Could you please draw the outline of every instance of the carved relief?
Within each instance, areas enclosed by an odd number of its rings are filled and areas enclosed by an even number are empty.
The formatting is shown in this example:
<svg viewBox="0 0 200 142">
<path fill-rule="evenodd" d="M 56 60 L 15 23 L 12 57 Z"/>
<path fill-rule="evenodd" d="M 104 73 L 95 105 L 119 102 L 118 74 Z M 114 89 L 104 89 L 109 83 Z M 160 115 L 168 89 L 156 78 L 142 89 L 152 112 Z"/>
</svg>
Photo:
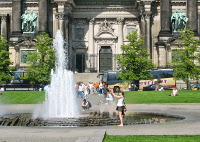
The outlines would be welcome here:
<svg viewBox="0 0 200 142">
<path fill-rule="evenodd" d="M 124 19 L 122 18 L 117 18 L 117 23 L 119 24 L 123 24 Z"/>
<path fill-rule="evenodd" d="M 4 21 L 5 23 L 7 19 L 7 15 L 2 15 L 1 18 L 2 23 Z"/>
<path fill-rule="evenodd" d="M 100 44 L 111 44 L 115 43 L 115 40 L 109 39 L 103 39 L 105 40 L 101 39 L 103 40 L 97 40 L 97 43 Z"/>
<path fill-rule="evenodd" d="M 86 45 L 84 44 L 86 43 L 79 43 L 75 45 L 72 47 L 75 49 L 87 49 Z"/>
<path fill-rule="evenodd" d="M 89 20 L 89 24 L 93 25 L 95 21 L 95 19 L 93 18 Z"/>
<path fill-rule="evenodd" d="M 55 16 L 55 18 L 59 20 L 63 20 L 68 19 L 68 15 L 65 13 L 56 13 Z"/>
<path fill-rule="evenodd" d="M 107 31 L 114 32 L 114 29 L 113 29 L 111 24 L 105 19 L 101 25 L 100 26 L 99 32 L 100 31 Z"/>
<path fill-rule="evenodd" d="M 112 28 L 112 24 L 111 23 L 106 20 L 108 19 L 104 19 L 104 21 L 97 21 L 97 24 L 99 22 L 100 23 L 99 28 L 99 32 L 96 34 L 95 39 L 116 39 L 117 37 L 114 33 L 114 29 Z"/>
</svg>

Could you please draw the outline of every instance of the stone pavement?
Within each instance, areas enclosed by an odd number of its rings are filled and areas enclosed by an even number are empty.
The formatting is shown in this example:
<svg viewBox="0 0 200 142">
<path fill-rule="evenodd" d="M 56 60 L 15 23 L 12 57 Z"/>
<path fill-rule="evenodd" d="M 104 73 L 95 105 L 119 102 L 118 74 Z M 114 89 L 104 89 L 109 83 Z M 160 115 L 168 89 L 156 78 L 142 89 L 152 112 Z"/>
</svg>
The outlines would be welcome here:
<svg viewBox="0 0 200 142">
<path fill-rule="evenodd" d="M 132 104 L 127 106 L 128 112 L 139 112 L 156 113 L 168 115 L 179 116 L 186 118 L 183 120 L 178 121 L 163 123 L 151 124 L 129 125 L 123 127 L 113 126 L 86 127 L 25 127 L 0 127 L 0 142 L 61 142 L 102 142 L 104 138 L 105 134 L 112 135 L 200 135 L 200 104 Z M 37 105 L 5 105 L 0 107 L 0 115 L 4 113 L 15 113 L 19 112 L 20 113 L 32 112 Z M 103 100 L 103 96 L 94 95 L 89 97 L 89 99 L 92 103 L 92 107 L 90 111 L 115 111 L 115 104 L 107 105 L 103 104 L 99 104 L 99 101 Z M 79 99 L 81 104 L 82 99 Z M 82 113 L 88 113 L 87 111 Z"/>
</svg>

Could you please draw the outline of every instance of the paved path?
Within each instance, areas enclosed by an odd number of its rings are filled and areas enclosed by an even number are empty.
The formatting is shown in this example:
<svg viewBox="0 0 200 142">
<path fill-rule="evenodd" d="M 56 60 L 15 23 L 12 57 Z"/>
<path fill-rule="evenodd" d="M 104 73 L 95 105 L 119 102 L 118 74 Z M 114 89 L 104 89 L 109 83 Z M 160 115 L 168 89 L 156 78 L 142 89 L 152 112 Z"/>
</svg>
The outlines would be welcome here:
<svg viewBox="0 0 200 142">
<path fill-rule="evenodd" d="M 127 105 L 128 112 L 138 112 L 157 113 L 169 115 L 185 117 L 184 120 L 165 123 L 155 124 L 130 125 L 122 127 L 115 126 L 91 127 L 73 127 L 75 128 L 67 127 L 0 127 L 0 142 L 52 142 L 102 142 L 106 132 L 109 135 L 200 135 L 200 104 L 135 104 L 131 105 Z M 4 113 L 29 112 L 33 112 L 35 105 L 5 105 L 0 107 L 0 116 Z M 115 110 L 115 104 L 108 105 L 102 104 L 98 104 L 101 99 L 102 101 L 103 96 L 94 95 L 89 98 L 93 106 L 90 111 L 104 111 L 108 110 L 113 111 Z M 81 99 L 78 100 L 81 102 Z"/>
</svg>

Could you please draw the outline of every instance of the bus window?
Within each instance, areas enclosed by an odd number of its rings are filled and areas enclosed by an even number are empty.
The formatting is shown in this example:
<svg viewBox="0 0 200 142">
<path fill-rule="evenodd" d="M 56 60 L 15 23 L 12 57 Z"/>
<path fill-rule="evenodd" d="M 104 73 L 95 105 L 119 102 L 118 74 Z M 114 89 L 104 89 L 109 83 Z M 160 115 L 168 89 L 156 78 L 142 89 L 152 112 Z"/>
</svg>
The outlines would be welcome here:
<svg viewBox="0 0 200 142">
<path fill-rule="evenodd" d="M 120 80 L 122 79 L 118 78 L 119 74 L 116 72 L 112 72 L 108 74 L 108 79 L 106 80 Z"/>
</svg>

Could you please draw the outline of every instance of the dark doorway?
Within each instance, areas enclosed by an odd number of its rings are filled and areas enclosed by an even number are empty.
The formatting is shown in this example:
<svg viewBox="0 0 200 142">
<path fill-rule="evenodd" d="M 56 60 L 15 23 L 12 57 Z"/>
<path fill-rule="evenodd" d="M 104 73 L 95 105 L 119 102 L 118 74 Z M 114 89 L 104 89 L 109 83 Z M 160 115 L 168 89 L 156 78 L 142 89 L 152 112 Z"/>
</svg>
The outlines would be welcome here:
<svg viewBox="0 0 200 142">
<path fill-rule="evenodd" d="M 81 73 L 85 72 L 85 54 L 81 53 L 83 54 L 76 54 L 76 68 L 79 73 Z"/>
<path fill-rule="evenodd" d="M 112 70 L 112 51 L 110 46 L 102 46 L 100 50 L 99 59 L 99 71 L 102 72 L 109 70 Z"/>
</svg>

